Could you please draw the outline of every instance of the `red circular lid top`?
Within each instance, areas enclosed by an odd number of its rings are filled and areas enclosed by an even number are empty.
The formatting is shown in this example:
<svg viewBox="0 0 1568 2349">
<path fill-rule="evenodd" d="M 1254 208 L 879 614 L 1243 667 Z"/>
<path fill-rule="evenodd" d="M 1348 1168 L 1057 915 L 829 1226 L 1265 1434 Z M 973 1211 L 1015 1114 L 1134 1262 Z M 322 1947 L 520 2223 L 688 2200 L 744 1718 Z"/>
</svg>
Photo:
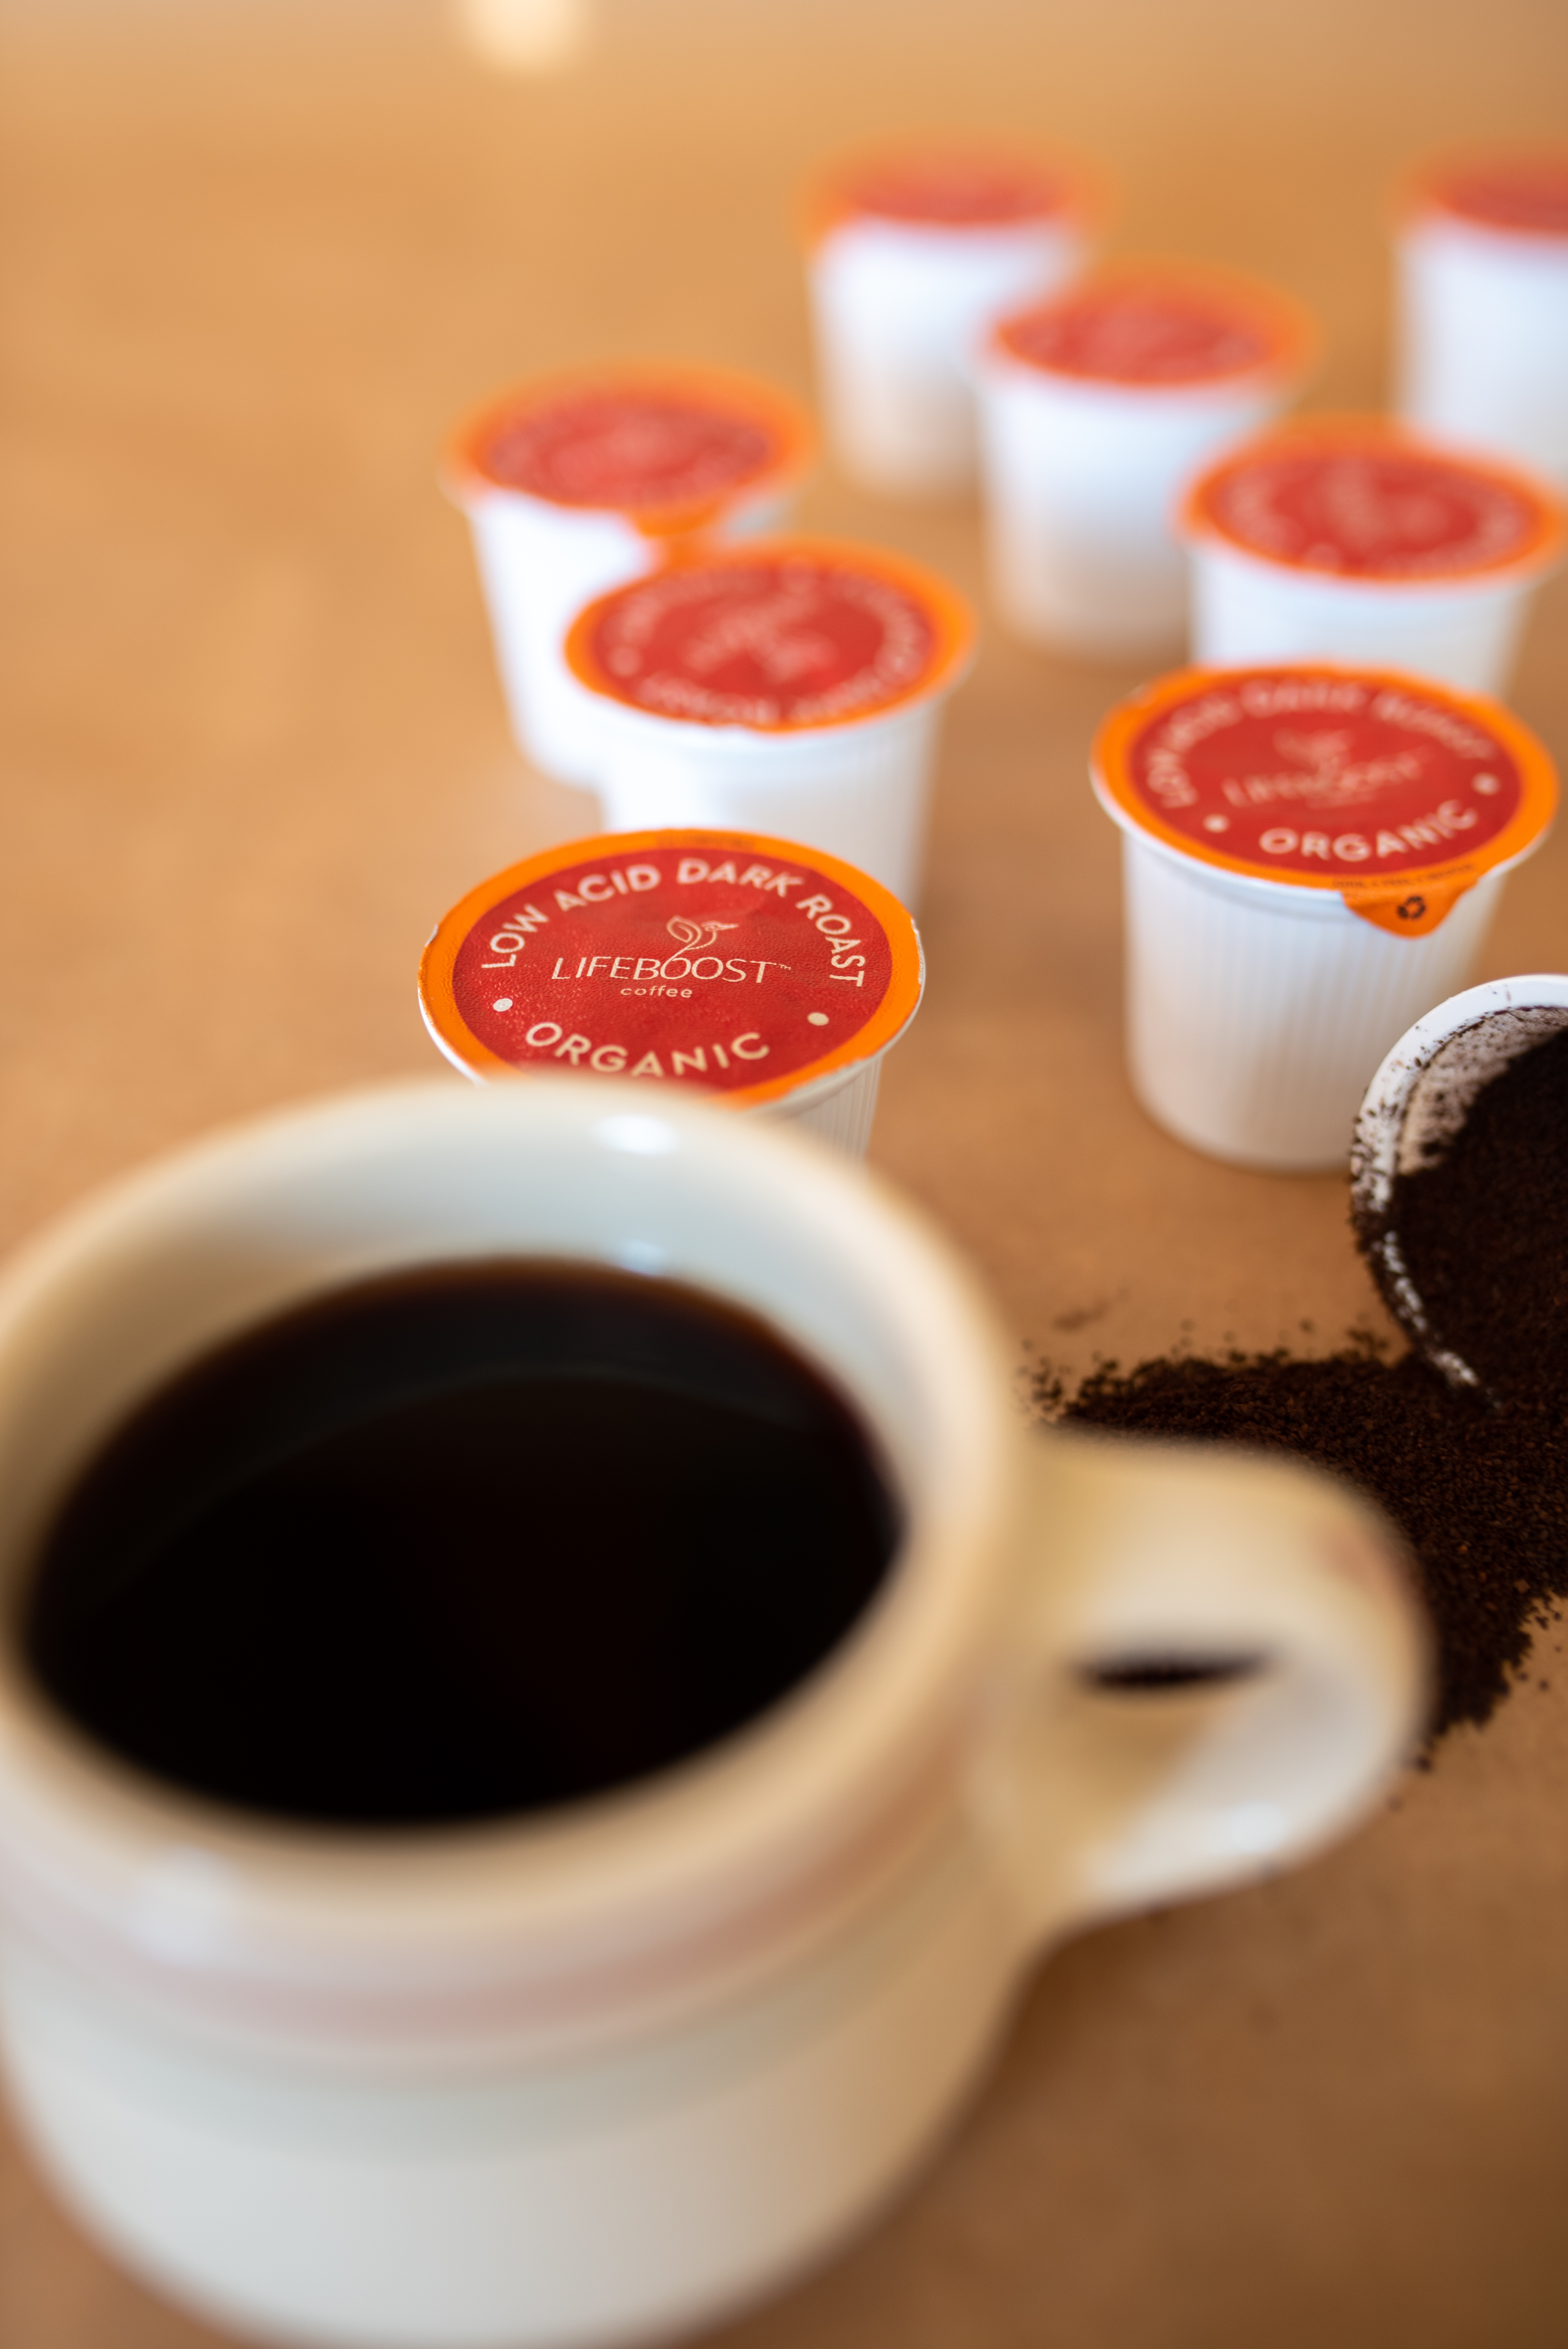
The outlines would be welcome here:
<svg viewBox="0 0 1568 2349">
<path fill-rule="evenodd" d="M 1357 913 L 1410 935 L 1436 926 L 1464 887 L 1540 836 L 1555 808 L 1555 771 L 1535 738 L 1497 705 L 1402 675 L 1315 666 L 1266 670 L 1188 670 L 1160 681 L 1111 715 L 1095 745 L 1096 789 L 1119 818 L 1195 859 L 1244 875 L 1338 890 Z"/>
<path fill-rule="evenodd" d="M 1557 509 L 1533 483 L 1492 464 L 1458 458 L 1377 423 L 1363 427 L 1286 427 L 1221 461 L 1196 483 L 1188 500 L 1188 523 L 1274 563 L 1343 576 L 1387 581 L 1439 579 L 1510 565 L 1547 554 L 1560 536 Z"/>
<path fill-rule="evenodd" d="M 752 547 L 684 563 L 607 594 L 580 614 L 567 641 L 567 657 L 583 683 L 634 708 L 682 721 L 769 731 L 820 727 L 862 719 L 909 699 L 949 678 L 970 640 L 969 616 L 955 596 L 933 576 L 877 552 L 794 542 Z"/>
<path fill-rule="evenodd" d="M 998 150 L 932 147 L 902 150 L 852 160 L 830 175 L 822 186 L 822 210 L 835 217 L 866 215 L 903 223 L 961 229 L 999 226 L 1051 216 L 1078 208 L 1083 199 L 1078 186 L 1068 174 L 1027 157 Z"/>
<path fill-rule="evenodd" d="M 1182 272 L 1107 272 L 1082 280 L 1062 294 L 1002 322 L 995 331 L 995 345 L 1013 358 L 1047 372 L 1139 388 L 1177 388 L 1279 367 L 1304 357 L 1308 337 L 1305 317 L 1271 291 Z"/>
<path fill-rule="evenodd" d="M 738 496 L 764 491 L 771 479 L 797 470 L 809 440 L 804 421 L 790 403 L 766 387 L 705 372 L 625 371 L 528 387 L 488 409 L 460 430 L 450 455 L 454 474 L 571 509 L 623 512 L 656 526 L 661 516 L 699 520 Z"/>
<path fill-rule="evenodd" d="M 743 1107 L 774 1098 L 877 1054 L 901 1032 L 917 1008 L 924 977 L 918 935 L 905 909 L 872 879 L 817 851 L 749 834 L 691 831 L 610 835 L 558 848 L 503 873 L 469 894 L 439 925 L 420 965 L 420 999 L 427 1023 L 444 1052 L 471 1073 L 568 1068 L 716 1091 Z"/>
<path fill-rule="evenodd" d="M 1568 239 L 1568 151 L 1457 160 L 1429 171 L 1420 190 L 1426 202 L 1485 229 L 1539 237 Z"/>
</svg>

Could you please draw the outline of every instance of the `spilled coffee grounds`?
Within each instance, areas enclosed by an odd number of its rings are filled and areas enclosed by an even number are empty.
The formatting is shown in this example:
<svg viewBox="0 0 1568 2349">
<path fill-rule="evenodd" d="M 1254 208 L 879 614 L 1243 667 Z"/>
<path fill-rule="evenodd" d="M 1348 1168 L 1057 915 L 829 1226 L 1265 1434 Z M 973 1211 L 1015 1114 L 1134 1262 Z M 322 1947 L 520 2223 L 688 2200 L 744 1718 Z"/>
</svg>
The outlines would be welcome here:
<svg viewBox="0 0 1568 2349">
<path fill-rule="evenodd" d="M 1359 1348 L 1320 1360 L 1291 1360 L 1283 1353 L 1220 1361 L 1181 1357 L 1144 1362 L 1124 1376 L 1110 1363 L 1093 1373 L 1055 1416 L 1140 1435 L 1219 1440 L 1295 1453 L 1354 1481 L 1378 1500 L 1412 1547 L 1436 1631 L 1439 1665 L 1433 1733 L 1463 1721 L 1485 1722 L 1526 1660 L 1532 1621 L 1568 1589 L 1568 1432 L 1557 1414 L 1496 1411 L 1471 1396 L 1457 1393 L 1413 1355 L 1391 1364 Z"/>
<path fill-rule="evenodd" d="M 1069 1397 L 1048 1369 L 1037 1374 L 1036 1399 L 1049 1416 L 1130 1434 L 1223 1441 L 1294 1453 L 1353 1480 L 1379 1503 L 1410 1542 L 1435 1628 L 1439 1671 L 1432 1733 L 1487 1719 L 1525 1665 L 1533 1635 L 1568 1592 L 1568 1031 L 1519 1057 L 1478 1094 L 1464 1127 L 1437 1163 L 1399 1179 L 1388 1216 L 1434 1330 L 1477 1371 L 1480 1388 L 1454 1388 L 1415 1354 L 1389 1362 L 1368 1342 L 1318 1361 L 1273 1354 L 1213 1361 L 1180 1356 L 1146 1361 L 1124 1374 L 1114 1361 L 1098 1368 Z M 1377 1235 L 1371 1226 L 1357 1236 L 1367 1249 Z"/>
</svg>

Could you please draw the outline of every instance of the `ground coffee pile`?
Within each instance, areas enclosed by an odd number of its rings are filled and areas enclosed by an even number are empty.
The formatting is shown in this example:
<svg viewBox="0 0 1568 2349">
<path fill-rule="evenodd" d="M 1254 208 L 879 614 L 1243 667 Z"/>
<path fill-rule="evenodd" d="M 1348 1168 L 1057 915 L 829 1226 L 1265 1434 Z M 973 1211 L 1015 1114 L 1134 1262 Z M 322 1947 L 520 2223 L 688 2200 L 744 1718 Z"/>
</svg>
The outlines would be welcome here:
<svg viewBox="0 0 1568 2349">
<path fill-rule="evenodd" d="M 1478 1094 L 1465 1126 L 1439 1162 L 1398 1181 L 1389 1216 L 1436 1331 L 1479 1373 L 1483 1390 L 1456 1390 L 1414 1355 L 1390 1361 L 1369 1341 L 1324 1360 L 1295 1360 L 1284 1353 L 1214 1361 L 1180 1355 L 1144 1362 L 1128 1372 L 1106 1362 L 1070 1394 L 1048 1367 L 1037 1373 L 1036 1398 L 1047 1416 L 1139 1435 L 1227 1441 L 1295 1453 L 1354 1480 L 1378 1501 L 1411 1543 L 1436 1630 L 1439 1676 L 1433 1734 L 1460 1722 L 1483 1723 L 1525 1666 L 1533 1635 L 1568 1592 L 1568 1032 L 1521 1056 Z"/>
</svg>

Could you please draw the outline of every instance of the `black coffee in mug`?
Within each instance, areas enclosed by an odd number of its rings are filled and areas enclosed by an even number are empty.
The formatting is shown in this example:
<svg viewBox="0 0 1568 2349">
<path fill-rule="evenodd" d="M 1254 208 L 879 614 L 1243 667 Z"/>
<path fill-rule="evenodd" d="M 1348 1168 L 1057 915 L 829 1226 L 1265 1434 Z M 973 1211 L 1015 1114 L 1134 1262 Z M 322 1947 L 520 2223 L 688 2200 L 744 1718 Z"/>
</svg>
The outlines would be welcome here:
<svg viewBox="0 0 1568 2349">
<path fill-rule="evenodd" d="M 491 1819 L 582 1799 L 666 1769 L 741 1729 L 798 1686 L 844 1640 L 886 1577 L 899 1537 L 898 1512 L 864 1428 L 840 1393 L 760 1320 L 683 1286 L 608 1270 L 511 1259 L 435 1267 L 347 1287 L 256 1327 L 195 1361 L 143 1403 L 85 1469 L 46 1537 L 25 1605 L 24 1648 L 41 1685 L 82 1730 L 130 1763 L 201 1795 L 293 1820 L 391 1827 Z"/>
</svg>

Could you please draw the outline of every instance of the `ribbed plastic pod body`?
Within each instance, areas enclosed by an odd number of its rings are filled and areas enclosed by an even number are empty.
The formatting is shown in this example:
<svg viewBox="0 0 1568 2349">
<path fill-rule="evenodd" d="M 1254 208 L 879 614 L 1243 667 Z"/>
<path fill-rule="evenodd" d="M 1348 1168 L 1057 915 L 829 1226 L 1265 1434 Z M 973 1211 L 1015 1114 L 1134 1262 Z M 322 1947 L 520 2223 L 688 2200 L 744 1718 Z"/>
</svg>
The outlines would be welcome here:
<svg viewBox="0 0 1568 2349">
<path fill-rule="evenodd" d="M 1399 347 L 1397 398 L 1405 420 L 1460 442 L 1521 459 L 1568 486 L 1568 239 L 1490 231 L 1434 212 L 1418 212 L 1406 222 L 1398 240 Z"/>
<path fill-rule="evenodd" d="M 1284 389 L 1254 383 L 1161 393 L 1056 378 L 992 353 L 982 363 L 980 389 L 988 567 L 993 595 L 1006 625 L 1027 640 L 1109 657 L 1167 653 L 1181 646 L 1187 619 L 1187 564 L 1174 532 L 1174 513 L 1183 485 L 1212 453 L 1270 419 L 1284 403 Z"/>
<path fill-rule="evenodd" d="M 1224 667 L 1317 658 L 1414 670 L 1468 692 L 1501 693 L 1511 673 L 1535 579 L 1503 574 L 1465 583 L 1401 585 L 1375 581 L 1357 582 L 1295 571 L 1210 540 L 1191 545 L 1192 658 L 1201 665 Z"/>
<path fill-rule="evenodd" d="M 808 276 L 829 438 L 842 470 L 863 487 L 894 496 L 942 496 L 971 488 L 978 461 L 972 356 L 985 328 L 1001 312 L 1054 290 L 1076 274 L 1087 259 L 1088 236 L 1078 222 L 1040 220 L 957 229 L 861 218 L 842 222 L 821 239 L 808 257 Z"/>
<path fill-rule="evenodd" d="M 1191 862 L 1134 833 L 1123 837 L 1127 936 L 1127 1046 L 1130 1078 L 1143 1107 L 1178 1138 L 1208 1154 L 1237 1164 L 1283 1171 L 1342 1165 L 1366 1086 L 1390 1046 L 1427 1009 L 1465 985 L 1498 901 L 1505 874 L 1493 871 L 1460 897 L 1443 923 L 1424 936 L 1397 936 L 1358 917 L 1333 893 L 1256 881 Z"/>
<path fill-rule="evenodd" d="M 918 901 L 941 703 L 930 700 L 851 725 L 774 736 L 740 728 L 683 724 L 600 699 L 594 705 L 599 797 L 609 831 L 702 828 L 772 834 L 827 852 L 871 874 L 907 905 Z"/>
</svg>

